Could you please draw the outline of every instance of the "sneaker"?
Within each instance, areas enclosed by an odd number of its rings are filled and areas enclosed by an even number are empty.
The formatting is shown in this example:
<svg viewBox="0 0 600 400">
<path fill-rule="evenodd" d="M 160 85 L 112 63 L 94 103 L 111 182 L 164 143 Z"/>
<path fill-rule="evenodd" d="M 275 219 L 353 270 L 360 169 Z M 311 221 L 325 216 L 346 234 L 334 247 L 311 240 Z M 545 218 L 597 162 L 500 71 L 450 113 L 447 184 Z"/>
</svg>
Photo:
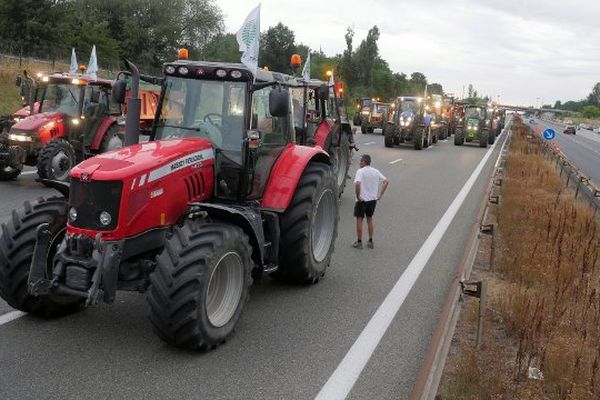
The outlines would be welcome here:
<svg viewBox="0 0 600 400">
<path fill-rule="evenodd" d="M 362 242 L 359 242 L 357 241 L 352 244 L 353 249 L 354 248 L 359 249 L 363 249 L 363 247 Z"/>
<path fill-rule="evenodd" d="M 374 248 L 374 244 L 373 241 L 368 241 L 367 243 L 367 247 L 370 249 L 373 249 Z"/>
</svg>

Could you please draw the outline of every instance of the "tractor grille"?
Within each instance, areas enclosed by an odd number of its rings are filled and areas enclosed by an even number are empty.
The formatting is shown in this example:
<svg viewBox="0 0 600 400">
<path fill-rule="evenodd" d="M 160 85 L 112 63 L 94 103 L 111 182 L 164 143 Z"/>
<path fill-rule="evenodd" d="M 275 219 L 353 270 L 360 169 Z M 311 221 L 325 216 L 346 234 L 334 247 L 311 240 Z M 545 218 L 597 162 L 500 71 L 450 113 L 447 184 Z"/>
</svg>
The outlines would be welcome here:
<svg viewBox="0 0 600 400">
<path fill-rule="evenodd" d="M 189 200 L 192 201 L 197 199 L 201 197 L 204 193 L 204 189 L 205 187 L 203 177 L 201 173 L 196 173 L 185 178 L 185 183 Z"/>
<path fill-rule="evenodd" d="M 119 209 L 123 183 L 120 181 L 99 181 L 83 182 L 79 180 L 72 179 L 70 186 L 70 195 L 69 197 L 70 207 L 74 207 L 77 212 L 77 217 L 74 221 L 70 219 L 69 221 L 72 226 L 80 228 L 101 231 L 106 231 L 115 229 L 118 223 Z M 100 214 L 104 211 L 108 212 L 112 218 L 108 225 L 101 224 L 100 219 Z"/>
</svg>

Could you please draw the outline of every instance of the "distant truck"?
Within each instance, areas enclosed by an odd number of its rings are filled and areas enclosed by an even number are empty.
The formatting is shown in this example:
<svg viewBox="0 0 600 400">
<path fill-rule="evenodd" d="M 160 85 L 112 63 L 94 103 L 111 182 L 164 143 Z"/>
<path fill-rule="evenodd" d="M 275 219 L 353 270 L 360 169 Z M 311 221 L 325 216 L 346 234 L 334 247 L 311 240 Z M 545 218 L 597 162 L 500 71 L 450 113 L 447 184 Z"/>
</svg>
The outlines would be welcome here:
<svg viewBox="0 0 600 400">
<path fill-rule="evenodd" d="M 26 76 L 30 91 L 28 112 L 23 109 L 16 113 L 20 118 L 15 118 L 9 129 L 0 135 L 0 180 L 14 180 L 21 172 L 25 165 L 36 166 L 39 177 L 46 185 L 48 181 L 68 181 L 71 168 L 79 162 L 91 156 L 110 150 L 122 147 L 123 143 L 122 127 L 124 123 L 121 105 L 112 101 L 111 94 L 113 81 L 104 79 L 95 79 L 77 74 L 53 73 L 49 74 L 39 73 L 35 80 Z M 142 110 L 141 119 L 147 122 L 152 121 L 158 99 L 158 93 L 150 90 L 142 93 Z M 17 84 L 23 85 L 22 81 L 18 79 Z"/>
<path fill-rule="evenodd" d="M 414 149 L 419 150 L 428 147 L 438 139 L 432 135 L 432 116 L 427 114 L 425 108 L 425 103 L 422 97 L 408 96 L 401 96 L 395 98 L 393 103 L 383 132 L 384 136 L 384 143 L 385 147 L 391 147 L 398 145 L 407 141 L 412 142 Z"/>
<path fill-rule="evenodd" d="M 361 132 L 364 134 L 369 133 L 373 133 L 375 129 L 379 128 L 383 130 L 388 117 L 388 115 L 390 108 L 390 104 L 381 102 L 372 102 L 371 106 L 368 110 L 364 108 L 362 109 Z"/>
</svg>

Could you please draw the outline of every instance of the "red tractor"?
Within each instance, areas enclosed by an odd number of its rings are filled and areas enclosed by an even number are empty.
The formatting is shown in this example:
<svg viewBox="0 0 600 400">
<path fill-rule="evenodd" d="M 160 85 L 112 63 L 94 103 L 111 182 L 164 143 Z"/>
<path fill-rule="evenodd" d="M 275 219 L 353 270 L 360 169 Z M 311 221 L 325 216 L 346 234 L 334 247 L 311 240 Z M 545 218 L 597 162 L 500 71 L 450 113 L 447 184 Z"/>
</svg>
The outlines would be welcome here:
<svg viewBox="0 0 600 400">
<path fill-rule="evenodd" d="M 211 349 L 225 342 L 232 334 L 248 298 L 251 281 L 265 275 L 293 284 L 315 283 L 322 278 L 330 262 L 337 233 L 338 211 L 337 186 L 329 155 L 319 147 L 296 144 L 290 89 L 302 84 L 283 74 L 258 69 L 255 75 L 242 64 L 180 60 L 165 64 L 161 95 L 149 142 L 138 144 L 140 103 L 138 96 L 139 73 L 133 64 L 127 62 L 133 84 L 128 105 L 125 147 L 88 159 L 71 169 L 71 183 L 53 182 L 63 196 L 26 202 L 0 230 L 0 296 L 14 308 L 44 317 L 57 317 L 101 301 L 114 302 L 117 290 L 147 292 L 150 320 L 158 337 L 172 345 L 188 349 Z M 112 88 L 117 103 L 125 100 L 125 81 L 119 79 Z"/>
<path fill-rule="evenodd" d="M 7 132 L 0 135 L 0 180 L 16 179 L 25 165 L 37 166 L 39 178 L 43 181 L 68 181 L 70 169 L 79 162 L 96 154 L 121 147 L 123 142 L 123 135 L 118 126 L 118 121 L 122 114 L 120 105 L 111 101 L 112 80 L 94 79 L 85 76 L 58 73 L 46 74 L 39 73 L 36 82 L 29 78 L 32 95 L 28 115 L 23 115 L 25 110 L 19 110 L 23 117 L 14 123 Z"/>
</svg>

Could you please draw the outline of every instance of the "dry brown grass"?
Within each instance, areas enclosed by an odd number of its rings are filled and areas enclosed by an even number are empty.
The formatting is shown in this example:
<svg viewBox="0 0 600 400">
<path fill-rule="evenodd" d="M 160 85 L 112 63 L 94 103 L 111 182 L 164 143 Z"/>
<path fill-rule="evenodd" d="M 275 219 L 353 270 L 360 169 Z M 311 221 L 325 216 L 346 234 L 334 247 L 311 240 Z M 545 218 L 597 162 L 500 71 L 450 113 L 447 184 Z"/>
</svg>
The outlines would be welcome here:
<svg viewBox="0 0 600 400">
<path fill-rule="evenodd" d="M 597 215 L 586 205 L 575 200 L 572 191 L 565 188 L 550 162 L 544 159 L 539 143 L 528 139 L 528 128 L 522 125 L 515 125 L 504 180 L 501 204 L 497 213 L 498 231 L 497 272 L 478 272 L 490 284 L 489 303 L 484 344 L 480 353 L 472 350 L 472 341 L 463 340 L 460 356 L 448 370 L 441 387 L 442 398 L 481 399 L 600 399 L 600 224 Z M 537 367 L 545 374 L 542 381 L 527 379 L 528 367 Z M 471 308 L 477 307 L 474 301 L 467 305 Z M 458 382 L 462 388 L 455 387 Z"/>
</svg>

